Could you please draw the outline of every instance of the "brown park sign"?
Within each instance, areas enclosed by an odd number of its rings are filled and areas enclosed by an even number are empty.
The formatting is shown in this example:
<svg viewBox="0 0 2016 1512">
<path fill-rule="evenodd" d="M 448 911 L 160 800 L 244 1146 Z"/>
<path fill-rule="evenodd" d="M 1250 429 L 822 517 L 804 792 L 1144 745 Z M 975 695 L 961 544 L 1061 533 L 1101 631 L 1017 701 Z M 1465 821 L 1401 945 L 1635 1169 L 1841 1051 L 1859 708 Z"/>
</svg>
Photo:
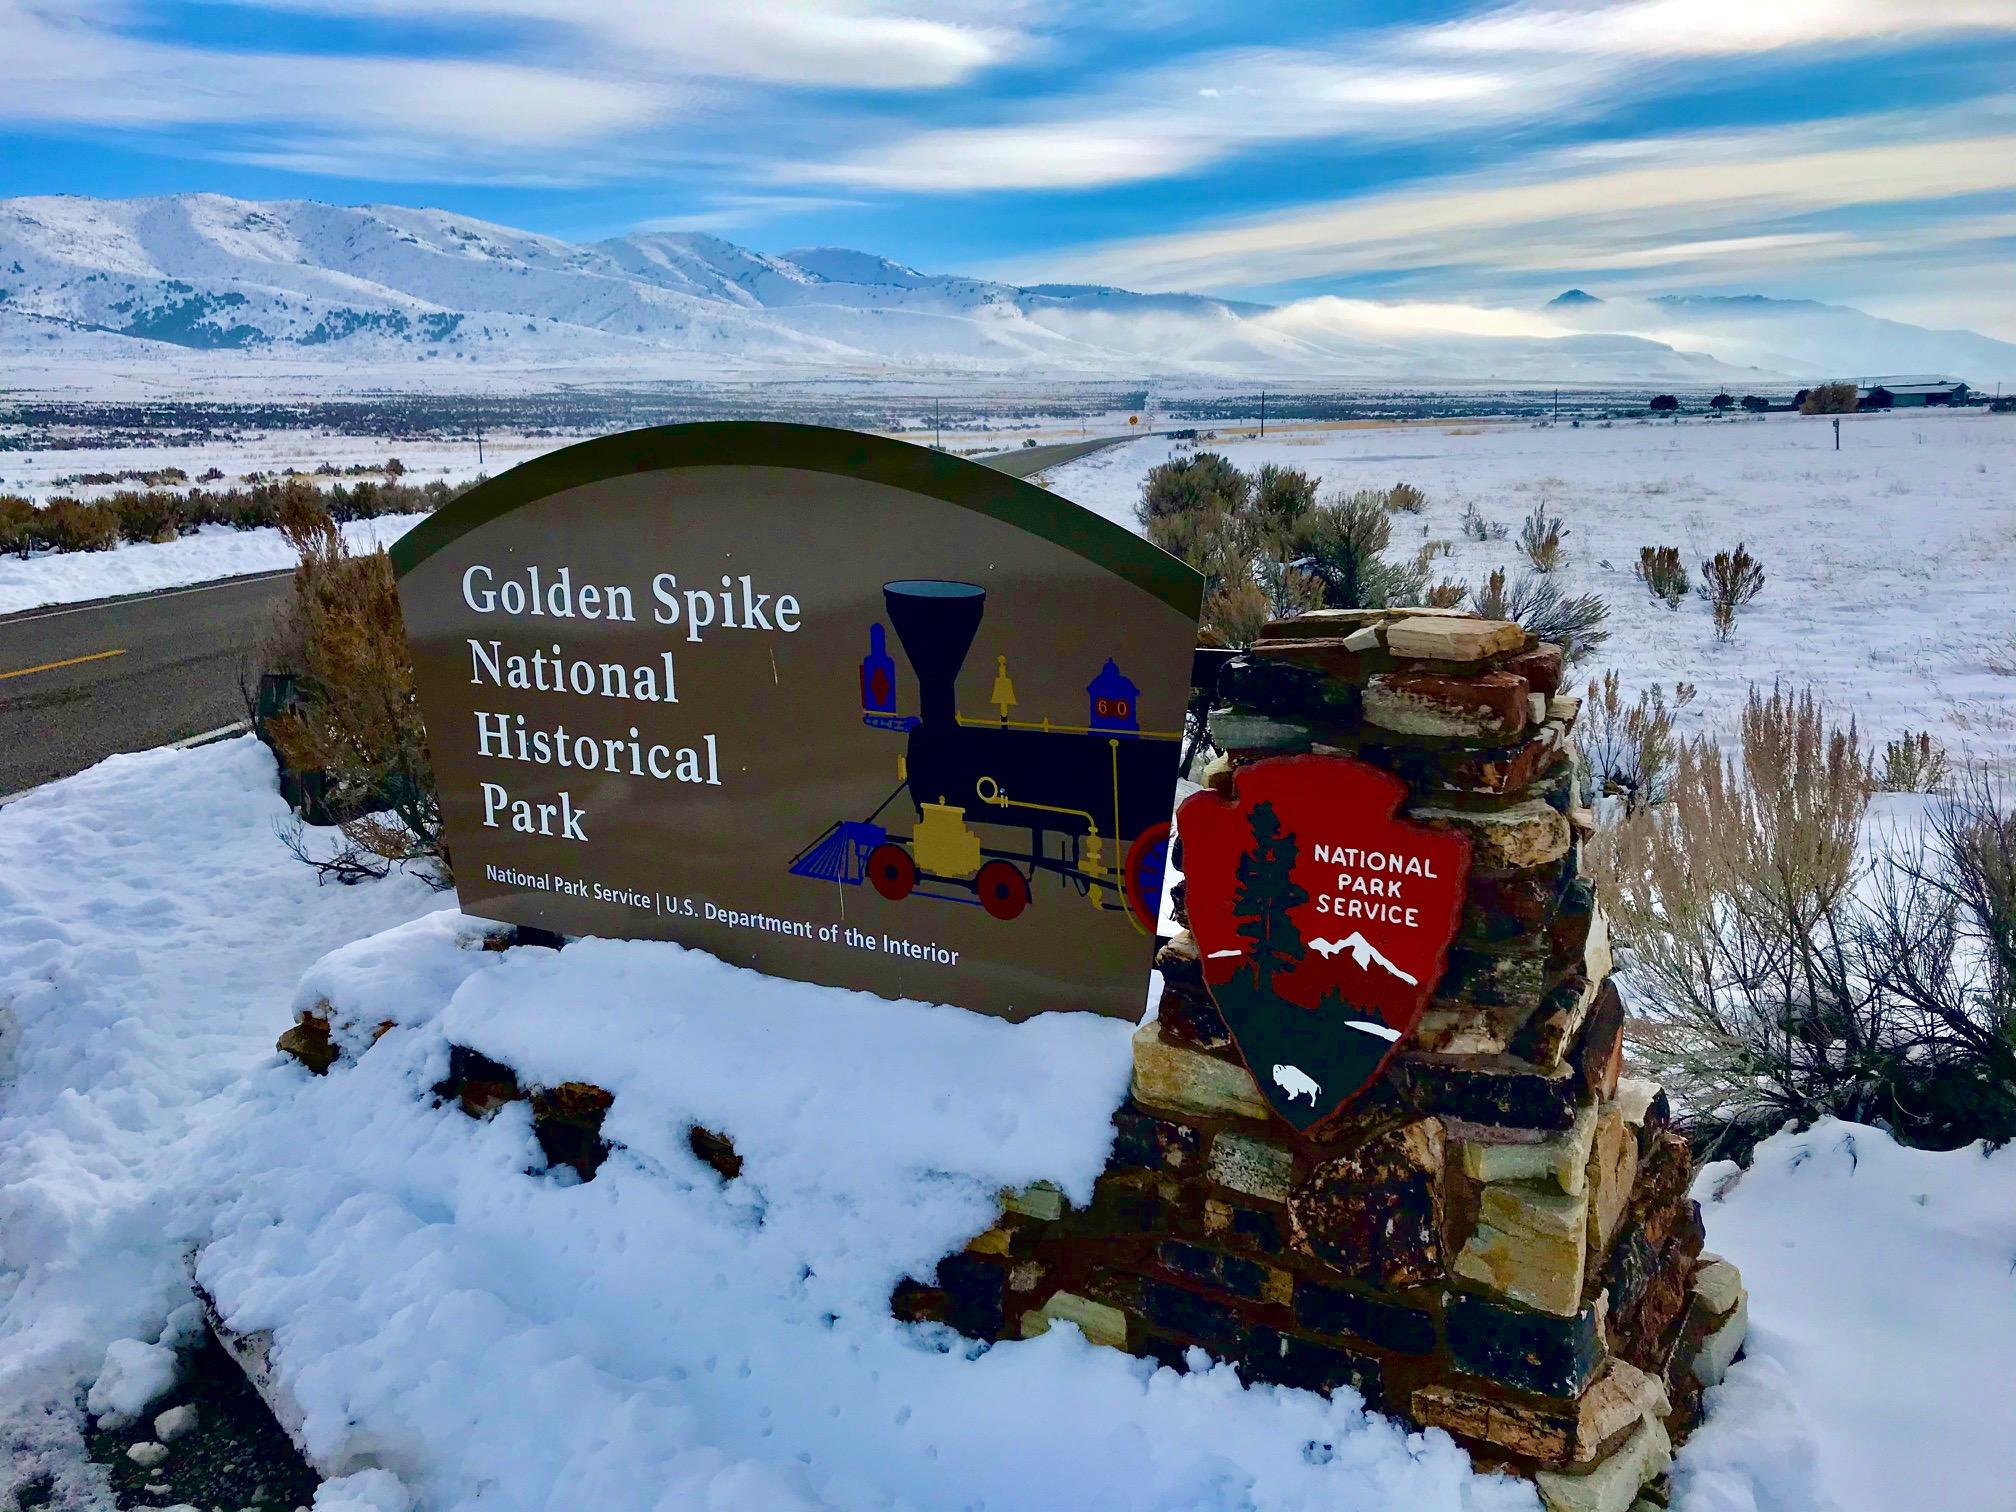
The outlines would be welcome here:
<svg viewBox="0 0 2016 1512">
<path fill-rule="evenodd" d="M 975 462 L 851 431 L 768 423 L 705 423 L 618 434 L 541 457 L 473 490 L 411 531 L 391 548 L 461 905 L 470 914 L 572 935 L 673 940 L 773 975 L 1021 1017 L 1063 1009 L 1139 1017 L 1152 952 L 1202 579 L 1127 530 L 1046 491 Z"/>
</svg>

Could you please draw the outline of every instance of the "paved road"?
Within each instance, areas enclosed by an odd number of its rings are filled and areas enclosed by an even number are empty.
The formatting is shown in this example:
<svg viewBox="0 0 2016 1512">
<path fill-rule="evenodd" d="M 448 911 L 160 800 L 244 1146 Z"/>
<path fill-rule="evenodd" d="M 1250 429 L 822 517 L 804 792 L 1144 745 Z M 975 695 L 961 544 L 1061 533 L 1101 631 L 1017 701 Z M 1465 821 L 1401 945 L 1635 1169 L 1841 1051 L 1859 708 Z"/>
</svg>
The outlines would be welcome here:
<svg viewBox="0 0 2016 1512">
<path fill-rule="evenodd" d="M 288 583 L 285 572 L 0 617 L 0 798 L 76 772 L 115 752 L 146 749 L 215 729 L 245 716 L 240 677 L 253 680 L 256 647 Z M 1119 437 L 1017 450 L 982 460 L 1022 478 L 1129 438 Z"/>
</svg>

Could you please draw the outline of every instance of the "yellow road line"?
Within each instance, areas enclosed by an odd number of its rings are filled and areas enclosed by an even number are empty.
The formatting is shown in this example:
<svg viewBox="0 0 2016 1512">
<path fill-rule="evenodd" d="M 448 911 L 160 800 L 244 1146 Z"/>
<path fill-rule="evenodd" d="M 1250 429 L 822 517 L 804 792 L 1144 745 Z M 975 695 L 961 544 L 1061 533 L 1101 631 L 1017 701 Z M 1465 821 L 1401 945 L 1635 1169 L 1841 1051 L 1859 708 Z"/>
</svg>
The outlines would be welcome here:
<svg viewBox="0 0 2016 1512">
<path fill-rule="evenodd" d="M 119 656 L 127 653 L 124 647 L 109 650 L 0 673 L 0 681 Z"/>
</svg>

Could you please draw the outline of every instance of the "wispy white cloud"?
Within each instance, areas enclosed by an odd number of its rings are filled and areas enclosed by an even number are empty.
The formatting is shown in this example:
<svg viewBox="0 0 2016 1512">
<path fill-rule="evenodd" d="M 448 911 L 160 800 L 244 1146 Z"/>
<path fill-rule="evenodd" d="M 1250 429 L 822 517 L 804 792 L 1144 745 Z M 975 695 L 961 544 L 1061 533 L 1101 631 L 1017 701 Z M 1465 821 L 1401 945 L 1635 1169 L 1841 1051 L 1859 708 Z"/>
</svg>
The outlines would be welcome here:
<svg viewBox="0 0 2016 1512">
<path fill-rule="evenodd" d="M 1592 97 L 1592 69 L 1582 64 L 1543 69 L 1502 69 L 1480 63 L 1411 59 L 1400 46 L 1362 43 L 1330 53 L 1260 48 L 1223 51 L 1154 69 L 1092 94 L 1047 102 L 1027 121 L 916 133 L 833 159 L 779 165 L 779 177 L 889 189 L 937 191 L 980 189 L 1073 189 L 1142 181 L 1186 172 L 1267 143 L 1346 137 L 1393 139 L 1449 135 L 1499 122 L 1549 113 L 1560 116 Z"/>
<path fill-rule="evenodd" d="M 1749 267 L 1853 258 L 1867 244 L 1906 234 L 1909 222 L 1875 233 L 1807 222 L 1842 210 L 1903 212 L 1944 225 L 1947 236 L 1999 236 L 1999 218 L 1982 219 L 1963 197 L 2016 192 L 2016 131 L 1992 108 L 1963 117 L 1871 116 L 1810 127 L 1679 136 L 1635 143 L 1628 156 L 1573 148 L 1496 169 L 1169 235 L 1132 239 L 1046 257 L 1045 276 L 1103 280 L 1151 288 L 1253 288 L 1425 266 L 1460 284 L 1502 283 L 1507 272 L 1566 274 L 1604 268 L 1665 274 L 1677 265 L 1710 264 L 1724 280 Z"/>
<path fill-rule="evenodd" d="M 657 74 L 704 76 L 782 84 L 876 90 L 934 88 L 952 85 L 1030 48 L 1033 39 L 1012 23 L 1012 7 L 968 4 L 963 19 L 948 19 L 943 6 L 875 0 L 429 0 L 427 19 L 528 24 L 545 30 L 552 43 L 581 62 L 618 62 Z M 261 0 L 269 8 L 333 14 L 411 17 L 412 0 Z"/>
<path fill-rule="evenodd" d="M 1888 45 L 1966 34 L 2016 33 L 2016 4 L 2009 0 L 1963 0 L 1931 5 L 1899 0 L 1604 0 L 1580 5 L 1521 4 L 1492 8 L 1453 22 L 1344 33 L 1321 47 L 1224 50 L 1142 70 L 1024 108 L 1015 118 L 987 125 L 924 131 L 778 171 L 813 181 L 924 191 L 991 188 L 1076 189 L 1143 181 L 1192 171 L 1268 144 L 1319 139 L 1393 140 L 1450 136 L 1506 122 L 1570 117 L 1602 108 L 1653 84 L 1649 64 Z"/>
<path fill-rule="evenodd" d="M 134 38 L 109 25 L 114 13 L 95 3 L 56 7 L 0 0 L 0 122 L 161 131 L 181 127 L 222 126 L 240 128 L 235 156 L 308 168 L 323 158 L 331 169 L 376 155 L 427 167 L 507 165 L 527 152 L 576 148 L 658 122 L 685 102 L 678 91 L 510 62 L 448 58 L 324 56 L 251 51 L 228 54 Z"/>
<path fill-rule="evenodd" d="M 1418 39 L 1425 50 L 1488 55 L 1594 55 L 1640 59 L 1713 58 L 1915 41 L 1973 32 L 2016 32 L 2016 7 L 2003 0 L 1946 0 L 1933 6 L 1914 0 L 1662 0 L 1592 0 L 1582 4 L 1516 4 L 1424 29 Z"/>
<path fill-rule="evenodd" d="M 528 185 L 561 185 L 640 176 L 673 162 L 718 164 L 775 151 L 777 129 L 805 115 L 786 101 L 793 90 L 832 88 L 896 92 L 945 88 L 1036 45 L 1013 21 L 1013 0 L 950 21 L 920 5 L 856 0 L 433 0 L 424 17 L 432 26 L 468 22 L 474 41 L 433 54 L 280 52 L 161 40 L 132 26 L 145 9 L 126 0 L 0 0 L 0 124 L 149 131 L 164 141 L 180 131 L 191 154 L 310 173 L 437 182 L 500 181 Z M 261 0 L 267 9 L 410 18 L 408 0 Z M 223 128 L 199 143 L 186 134 L 204 128 Z M 731 131 L 739 114 L 752 129 Z"/>
<path fill-rule="evenodd" d="M 828 209 L 859 208 L 864 201 L 838 196 L 733 193 L 720 195 L 705 206 L 683 213 L 652 217 L 626 229 L 638 232 L 697 232 L 716 233 L 747 228 L 778 217 L 802 215 Z"/>
</svg>

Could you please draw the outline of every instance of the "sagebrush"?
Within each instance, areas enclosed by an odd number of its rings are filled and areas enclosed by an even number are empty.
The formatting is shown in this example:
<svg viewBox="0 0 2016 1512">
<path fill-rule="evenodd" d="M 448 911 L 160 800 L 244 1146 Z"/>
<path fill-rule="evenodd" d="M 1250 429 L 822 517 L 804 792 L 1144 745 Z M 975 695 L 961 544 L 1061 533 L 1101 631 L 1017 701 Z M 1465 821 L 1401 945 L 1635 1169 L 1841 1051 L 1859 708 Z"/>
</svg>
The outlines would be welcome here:
<svg viewBox="0 0 2016 1512">
<path fill-rule="evenodd" d="M 1637 574 L 1653 596 L 1667 604 L 1669 608 L 1676 608 L 1690 591 L 1691 583 L 1678 547 L 1641 547 Z"/>
<path fill-rule="evenodd" d="M 1854 728 L 1835 725 L 1811 693 L 1751 694 L 1734 755 L 1702 739 L 1680 747 L 1665 798 L 1602 828 L 1584 856 L 1610 911 L 1634 998 L 1633 1052 L 1667 1085 L 1704 1148 L 1737 1152 L 1785 1122 L 1830 1116 L 1887 1126 L 1908 1142 L 1939 1148 L 2016 1136 L 2016 827 L 2006 791 L 1979 771 L 1954 787 L 1920 836 L 1864 834 L 1873 771 Z"/>
<path fill-rule="evenodd" d="M 1392 561 L 1385 555 L 1391 543 L 1396 490 L 1364 490 L 1322 498 L 1315 479 L 1298 469 L 1269 464 L 1248 476 L 1220 454 L 1204 452 L 1158 464 L 1145 478 L 1136 515 L 1151 541 L 1197 568 L 1207 580 L 1200 634 L 1206 644 L 1241 648 L 1257 639 L 1268 620 L 1319 608 L 1373 607 L 1422 601 L 1428 590 L 1430 562 L 1448 543 L 1433 543 L 1412 561 Z"/>
<path fill-rule="evenodd" d="M 1699 591 L 1709 604 L 1717 637 L 1726 641 L 1733 633 L 1738 610 L 1755 599 L 1764 587 L 1765 574 L 1761 563 L 1749 554 L 1740 542 L 1734 551 L 1721 551 L 1701 564 L 1702 581 Z"/>
<path fill-rule="evenodd" d="M 1549 574 L 1562 563 L 1564 542 L 1570 533 L 1560 516 L 1549 514 L 1546 503 L 1537 504 L 1522 526 L 1520 538 L 1521 548 L 1536 571 Z"/>
<path fill-rule="evenodd" d="M 298 557 L 290 592 L 261 651 L 262 670 L 293 675 L 298 695 L 290 707 L 266 722 L 265 732 L 290 770 L 320 773 L 326 783 L 325 804 L 340 817 L 338 845 L 326 855 L 298 823 L 287 834 L 296 854 L 328 876 L 345 882 L 380 876 L 404 865 L 444 887 L 453 879 L 391 562 L 382 549 L 355 555 L 313 492 L 292 496 L 279 525 Z"/>
<path fill-rule="evenodd" d="M 1528 572 L 1509 584 L 1503 568 L 1494 570 L 1480 587 L 1470 589 L 1469 598 L 1472 609 L 1484 618 L 1514 621 L 1542 640 L 1560 645 L 1570 666 L 1583 661 L 1608 639 L 1606 603 L 1594 593 L 1568 597 L 1554 579 Z"/>
</svg>

